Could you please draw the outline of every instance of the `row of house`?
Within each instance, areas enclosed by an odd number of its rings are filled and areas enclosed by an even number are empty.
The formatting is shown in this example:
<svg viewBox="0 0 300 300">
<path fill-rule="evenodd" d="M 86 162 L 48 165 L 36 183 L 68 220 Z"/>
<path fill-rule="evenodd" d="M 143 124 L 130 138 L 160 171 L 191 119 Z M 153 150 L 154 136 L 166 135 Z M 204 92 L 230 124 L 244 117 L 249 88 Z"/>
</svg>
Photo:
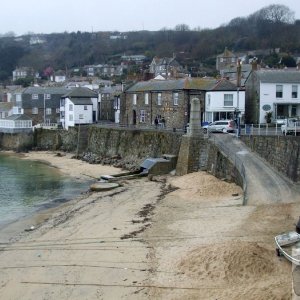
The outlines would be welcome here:
<svg viewBox="0 0 300 300">
<path fill-rule="evenodd" d="M 237 83 L 225 78 L 218 79 L 212 78 L 195 78 L 187 77 L 178 79 L 141 81 L 125 88 L 121 86 L 115 87 L 107 85 L 93 91 L 91 87 L 30 87 L 25 89 L 13 91 L 10 102 L 0 103 L 0 118 L 7 118 L 11 112 L 13 107 L 17 107 L 32 120 L 33 125 L 41 123 L 52 123 L 61 124 L 65 129 L 80 124 L 90 124 L 103 121 L 109 121 L 119 123 L 124 125 L 149 126 L 153 125 L 156 117 L 165 119 L 167 128 L 184 128 L 189 123 L 190 113 L 190 106 L 192 98 L 199 98 L 201 106 L 200 116 L 201 122 L 210 122 L 225 119 L 234 119 L 238 114 L 247 124 L 266 123 L 266 114 L 271 114 L 274 122 L 278 119 L 289 117 L 295 117 L 300 116 L 300 98 L 299 94 L 300 82 L 300 70 L 274 70 L 258 69 L 257 64 L 253 63 L 253 68 L 247 78 L 242 82 L 241 77 L 241 64 L 237 68 Z"/>
</svg>

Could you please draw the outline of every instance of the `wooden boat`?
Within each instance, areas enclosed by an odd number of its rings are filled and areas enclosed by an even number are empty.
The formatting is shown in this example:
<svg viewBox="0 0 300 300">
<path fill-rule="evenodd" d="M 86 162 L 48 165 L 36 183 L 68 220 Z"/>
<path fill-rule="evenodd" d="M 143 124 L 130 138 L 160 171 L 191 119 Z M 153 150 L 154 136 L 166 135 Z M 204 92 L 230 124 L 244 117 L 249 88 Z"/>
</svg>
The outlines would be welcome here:
<svg viewBox="0 0 300 300">
<path fill-rule="evenodd" d="M 279 256 L 283 255 L 284 256 L 295 265 L 300 266 L 300 234 L 295 231 L 292 231 L 279 235 L 275 237 L 276 249 L 277 255 Z"/>
</svg>

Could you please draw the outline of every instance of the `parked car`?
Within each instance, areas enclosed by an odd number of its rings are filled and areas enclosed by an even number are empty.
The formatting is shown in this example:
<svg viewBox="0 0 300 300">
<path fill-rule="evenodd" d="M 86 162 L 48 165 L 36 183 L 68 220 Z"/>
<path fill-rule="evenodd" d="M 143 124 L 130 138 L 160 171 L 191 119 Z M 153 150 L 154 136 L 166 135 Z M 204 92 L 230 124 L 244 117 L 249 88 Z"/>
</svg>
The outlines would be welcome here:
<svg viewBox="0 0 300 300">
<path fill-rule="evenodd" d="M 202 127 L 205 133 L 208 132 L 221 132 L 226 133 L 231 132 L 235 132 L 236 126 L 235 122 L 232 120 L 218 120 L 220 121 L 216 121 Z"/>
<path fill-rule="evenodd" d="M 288 118 L 285 124 L 283 125 L 281 125 L 281 130 L 284 135 L 290 135 L 288 134 L 299 135 L 300 133 L 300 120 L 296 118 Z"/>
</svg>

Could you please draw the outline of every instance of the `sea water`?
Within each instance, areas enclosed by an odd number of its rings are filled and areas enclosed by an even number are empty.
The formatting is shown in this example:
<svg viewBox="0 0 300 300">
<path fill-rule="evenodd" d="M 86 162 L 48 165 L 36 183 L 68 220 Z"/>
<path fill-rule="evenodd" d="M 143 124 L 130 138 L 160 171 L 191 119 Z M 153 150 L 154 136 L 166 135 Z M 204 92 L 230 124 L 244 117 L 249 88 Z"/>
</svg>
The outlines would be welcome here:
<svg viewBox="0 0 300 300">
<path fill-rule="evenodd" d="M 20 159 L 17 156 L 0 153 L 0 227 L 29 215 L 41 209 L 54 206 L 71 199 L 88 189 L 88 183 L 75 180 L 62 175 L 54 168 L 40 162 Z"/>
</svg>

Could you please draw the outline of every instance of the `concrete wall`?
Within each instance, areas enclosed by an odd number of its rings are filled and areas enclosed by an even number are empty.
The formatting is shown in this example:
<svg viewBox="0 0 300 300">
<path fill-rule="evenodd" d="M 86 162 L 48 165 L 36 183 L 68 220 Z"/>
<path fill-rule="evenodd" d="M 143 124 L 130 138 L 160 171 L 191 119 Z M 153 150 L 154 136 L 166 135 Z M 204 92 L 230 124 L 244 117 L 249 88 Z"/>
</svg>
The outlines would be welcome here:
<svg viewBox="0 0 300 300">
<path fill-rule="evenodd" d="M 300 147 L 300 141 L 299 137 L 289 136 L 241 136 L 241 140 L 253 151 L 263 158 L 280 172 L 295 182 L 298 182 L 300 179 L 300 157 L 299 153 Z"/>
</svg>

